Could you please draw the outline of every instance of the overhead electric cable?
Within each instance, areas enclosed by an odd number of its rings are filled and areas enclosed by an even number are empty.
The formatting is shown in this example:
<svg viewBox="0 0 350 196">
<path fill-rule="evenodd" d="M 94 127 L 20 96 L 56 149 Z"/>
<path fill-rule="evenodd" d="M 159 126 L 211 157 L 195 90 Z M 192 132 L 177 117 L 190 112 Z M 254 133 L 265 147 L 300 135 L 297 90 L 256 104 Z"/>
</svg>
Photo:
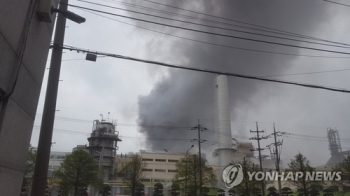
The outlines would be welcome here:
<svg viewBox="0 0 350 196">
<path fill-rule="evenodd" d="M 272 38 L 285 40 L 301 42 L 314 44 L 319 45 L 335 47 L 344 48 L 350 48 L 349 46 L 341 46 L 332 44 L 328 44 L 315 42 L 302 40 L 298 39 L 283 37 L 273 35 L 269 35 L 258 33 L 245 31 L 228 28 L 226 28 L 215 26 L 208 25 L 182 20 L 155 15 L 136 11 L 125 9 L 107 5 L 92 2 L 83 0 L 76 0 L 86 3 L 114 9 L 126 11 L 139 14 L 158 18 L 180 22 L 200 26 L 212 28 L 229 31 L 247 34 L 259 36 Z"/>
<path fill-rule="evenodd" d="M 198 20 L 212 23 L 221 24 L 247 29 L 264 32 L 275 34 L 284 35 L 301 38 L 325 42 L 330 43 L 337 43 L 335 44 L 350 46 L 349 44 L 348 44 L 337 42 L 327 40 L 313 37 L 309 36 L 305 36 L 286 31 L 285 32 L 287 33 L 280 32 L 277 30 L 270 30 L 245 26 L 229 23 L 227 23 L 220 21 L 213 20 L 202 18 L 186 15 L 176 13 L 157 9 L 152 8 L 135 4 L 123 2 L 124 1 L 110 0 L 111 1 L 105 0 L 101 0 L 103 1 L 116 4 L 119 4 L 145 10 L 161 13 L 166 14 L 174 15 L 180 17 Z"/>
<path fill-rule="evenodd" d="M 271 30 L 279 32 L 287 33 L 289 34 L 302 36 L 306 38 L 310 38 L 322 41 L 325 41 L 338 44 L 343 44 L 343 43 L 326 40 L 318 38 L 312 37 L 313 36 L 308 36 L 296 33 L 294 33 L 282 30 L 277 29 L 254 24 L 241 21 L 218 16 L 208 14 L 191 10 L 189 10 L 182 8 L 156 2 L 148 0 L 144 0 L 144 1 L 169 7 L 194 13 L 203 15 L 212 17 L 217 18 L 234 22 L 243 24 L 257 27 Z"/>
<path fill-rule="evenodd" d="M 320 71 L 310 72 L 298 73 L 282 74 L 275 75 L 261 76 L 259 77 L 277 77 L 290 76 L 305 75 L 317 74 L 328 73 L 337 72 L 350 71 L 350 69 L 339 69 L 337 70 L 332 70 Z"/>
<path fill-rule="evenodd" d="M 68 3 L 69 6 L 88 10 L 97 12 L 116 16 L 131 19 L 149 23 L 165 26 L 179 29 L 191 31 L 201 33 L 214 35 L 218 36 L 231 38 L 243 40 L 268 44 L 297 48 L 312 50 L 326 52 L 333 53 L 350 55 L 350 53 L 348 52 L 337 51 L 333 50 L 329 50 L 318 48 L 309 47 L 301 46 L 290 44 L 275 42 L 262 40 L 249 38 L 224 34 L 210 32 L 199 30 L 183 27 L 172 25 L 141 19 L 136 18 L 112 13 L 94 9 L 92 9 L 80 6 L 69 4 Z"/>
<path fill-rule="evenodd" d="M 86 52 L 108 56 L 110 56 L 116 58 L 134 61 L 141 62 L 149 64 L 153 64 L 162 66 L 167 67 L 181 69 L 195 71 L 214 74 L 225 75 L 234 77 L 250 79 L 264 81 L 293 85 L 306 87 L 310 88 L 321 89 L 338 92 L 349 93 L 350 93 L 350 90 L 346 89 L 342 89 L 331 87 L 322 86 L 311 84 L 292 82 L 294 81 L 289 81 L 274 79 L 265 78 L 254 76 L 235 73 L 229 72 L 225 72 L 213 70 L 197 68 L 193 67 L 188 67 L 170 64 L 154 61 L 141 59 L 115 54 L 98 52 L 85 49 L 82 49 L 69 46 L 61 46 L 62 48 L 63 49 L 79 51 Z"/>
<path fill-rule="evenodd" d="M 337 70 L 328 70 L 322 71 L 308 72 L 292 73 L 282 74 L 274 75 L 270 75 L 258 76 L 261 77 L 278 77 L 291 76 L 308 75 L 321 74 L 326 73 L 341 72 L 346 71 L 350 71 L 350 69 L 339 69 Z M 65 59 L 61 61 L 67 61 L 84 60 L 85 62 L 86 58 L 78 58 L 74 59 Z M 107 57 L 105 56 L 99 56 L 102 57 Z"/>
<path fill-rule="evenodd" d="M 92 12 L 82 9 L 81 10 L 98 16 L 122 23 L 128 25 L 136 27 L 142 29 L 170 36 L 182 39 L 199 43 L 211 45 L 215 46 L 228 48 L 237 50 L 241 50 L 245 51 L 262 53 L 269 54 L 273 54 L 291 56 L 307 57 L 316 58 L 328 58 L 332 59 L 335 58 L 339 59 L 338 58 L 342 59 L 343 58 L 345 59 L 350 58 L 350 57 L 346 57 L 334 56 L 335 57 L 329 56 L 312 55 L 294 54 L 280 52 L 276 52 L 261 50 L 244 48 L 231 46 L 219 44 L 208 42 L 198 40 L 184 37 L 175 35 L 174 34 L 166 33 L 159 31 L 158 31 L 144 27 L 132 24 L 122 21 L 112 18 L 102 15 Z"/>
<path fill-rule="evenodd" d="M 350 5 L 341 3 L 328 0 L 322 0 L 330 3 L 332 3 L 344 6 L 349 7 L 350 7 Z"/>
<path fill-rule="evenodd" d="M 123 140 L 124 139 L 137 139 L 139 140 L 147 138 L 147 140 L 155 141 L 159 141 L 161 142 L 165 140 L 171 141 L 175 141 L 179 142 L 180 141 L 190 142 L 194 139 L 177 138 L 159 137 L 156 138 L 152 137 L 143 137 L 145 136 L 140 137 L 128 136 L 123 136 L 119 135 L 119 138 Z M 68 134 L 80 135 L 89 136 L 91 133 L 76 131 L 61 129 L 54 129 L 54 132 Z M 212 143 L 217 143 L 217 141 L 210 141 L 206 140 L 207 142 Z M 34 129 L 40 129 L 40 126 L 34 126 Z"/>
<path fill-rule="evenodd" d="M 192 129 L 191 128 L 191 126 L 185 127 L 184 125 L 183 127 L 177 126 L 172 126 L 156 125 L 138 124 L 120 123 L 119 121 L 116 125 L 117 127 L 120 126 L 130 126 L 137 127 L 154 128 L 170 129 L 185 130 L 183 131 Z M 55 120 L 59 120 L 71 122 L 88 123 L 90 124 L 93 121 L 88 120 L 78 119 L 72 118 L 58 117 L 56 115 Z M 42 117 L 42 115 L 40 114 L 36 114 L 36 116 Z"/>
</svg>

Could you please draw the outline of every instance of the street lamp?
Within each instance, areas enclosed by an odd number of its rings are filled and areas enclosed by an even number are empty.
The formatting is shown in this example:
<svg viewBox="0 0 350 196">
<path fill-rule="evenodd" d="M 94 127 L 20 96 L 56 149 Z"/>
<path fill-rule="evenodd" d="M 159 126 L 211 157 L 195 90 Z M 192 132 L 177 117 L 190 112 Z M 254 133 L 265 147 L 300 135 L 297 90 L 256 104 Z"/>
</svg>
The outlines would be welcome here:
<svg viewBox="0 0 350 196">
<path fill-rule="evenodd" d="M 186 162 L 185 176 L 185 180 L 184 195 L 186 196 L 186 192 L 187 182 L 187 162 L 188 162 L 187 158 L 189 150 L 193 148 L 194 146 L 193 144 L 186 152 L 186 158 L 185 156 L 186 160 L 185 158 Z"/>
<path fill-rule="evenodd" d="M 52 8 L 51 10 L 51 14 L 52 13 L 56 12 L 61 14 L 66 18 L 80 24 L 86 21 L 86 19 L 74 13 L 67 10 L 65 11 L 59 10 L 61 9 Z"/>
</svg>

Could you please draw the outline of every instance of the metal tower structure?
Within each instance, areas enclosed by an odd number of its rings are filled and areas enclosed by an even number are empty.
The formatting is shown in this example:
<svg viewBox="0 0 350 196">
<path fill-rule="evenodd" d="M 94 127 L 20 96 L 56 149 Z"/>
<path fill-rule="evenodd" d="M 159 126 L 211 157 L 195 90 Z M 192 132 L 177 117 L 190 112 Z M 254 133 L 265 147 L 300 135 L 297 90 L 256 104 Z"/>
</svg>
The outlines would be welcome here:
<svg viewBox="0 0 350 196">
<path fill-rule="evenodd" d="M 117 141 L 123 141 L 119 139 L 119 132 L 115 130 L 115 121 L 107 121 L 102 119 L 101 121 L 97 120 L 94 120 L 93 123 L 92 133 L 88 139 L 89 143 L 88 149 L 91 155 L 93 155 L 100 168 L 104 170 L 105 177 L 104 181 L 107 182 L 110 180 L 114 180 L 116 171 L 115 172 L 115 168 L 116 162 L 115 164 L 116 151 L 118 150 Z"/>
<path fill-rule="evenodd" d="M 331 156 L 329 160 L 327 161 L 326 165 L 331 166 L 333 166 L 337 164 L 343 160 L 344 158 L 342 151 L 339 135 L 338 131 L 337 129 L 327 128 L 327 135 L 329 143 L 329 149 L 331 153 Z"/>
<path fill-rule="evenodd" d="M 331 151 L 331 155 L 336 155 L 342 152 L 342 150 L 339 135 L 338 130 L 330 128 L 328 128 L 327 131 L 327 135 L 329 142 L 329 150 Z"/>
</svg>

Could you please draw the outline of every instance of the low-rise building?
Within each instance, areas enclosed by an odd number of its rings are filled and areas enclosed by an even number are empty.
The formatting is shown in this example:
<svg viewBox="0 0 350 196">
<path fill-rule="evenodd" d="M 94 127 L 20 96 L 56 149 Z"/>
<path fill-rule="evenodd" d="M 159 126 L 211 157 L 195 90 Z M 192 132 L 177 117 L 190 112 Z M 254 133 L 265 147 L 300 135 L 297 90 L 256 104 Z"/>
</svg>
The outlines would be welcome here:
<svg viewBox="0 0 350 196">
<path fill-rule="evenodd" d="M 50 178 L 54 177 L 54 173 L 60 166 L 63 161 L 67 155 L 71 154 L 71 152 L 67 152 L 51 151 L 50 154 L 49 164 L 48 171 L 48 177 Z"/>
<path fill-rule="evenodd" d="M 184 153 L 180 153 L 161 151 L 150 151 L 140 150 L 138 154 L 141 156 L 145 164 L 145 168 L 143 169 L 144 173 L 144 177 L 141 181 L 145 188 L 145 196 L 149 196 L 153 194 L 153 188 L 156 183 L 160 183 L 164 186 L 163 195 L 170 195 L 170 188 L 174 177 L 177 171 L 176 169 L 176 165 L 180 160 L 187 155 Z M 115 188 L 116 194 L 120 195 L 124 195 L 128 194 L 127 187 L 123 182 L 121 177 L 117 177 L 117 180 L 111 183 Z M 134 154 L 117 154 L 117 169 L 119 172 L 122 168 L 122 165 L 131 160 L 129 158 Z"/>
</svg>

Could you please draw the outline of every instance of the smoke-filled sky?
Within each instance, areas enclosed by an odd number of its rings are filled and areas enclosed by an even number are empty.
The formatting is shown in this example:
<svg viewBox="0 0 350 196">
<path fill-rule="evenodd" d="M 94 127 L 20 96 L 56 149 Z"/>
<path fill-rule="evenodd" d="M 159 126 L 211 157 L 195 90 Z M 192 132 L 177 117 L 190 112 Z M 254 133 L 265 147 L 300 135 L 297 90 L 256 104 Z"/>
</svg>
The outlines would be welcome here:
<svg viewBox="0 0 350 196">
<path fill-rule="evenodd" d="M 119 145 L 119 152 L 137 151 L 141 149 L 184 152 L 193 144 L 185 139 L 197 139 L 197 132 L 188 128 L 196 125 L 198 120 L 210 130 L 201 134 L 207 141 L 203 143 L 203 150 L 209 159 L 216 146 L 214 97 L 215 75 L 206 73 L 166 68 L 145 64 L 109 58 L 98 58 L 96 63 L 71 59 L 84 58 L 84 55 L 67 51 L 63 58 L 70 61 L 63 61 L 61 76 L 63 81 L 60 85 L 56 117 L 62 117 L 55 122 L 55 128 L 73 131 L 69 132 L 59 131 L 55 132 L 53 150 L 70 151 L 75 145 L 87 143 L 86 136 L 91 130 L 92 120 L 100 118 L 100 112 L 105 116 L 111 111 L 110 118 L 118 119 L 118 130 L 123 140 Z M 328 57 L 348 57 L 347 55 L 335 54 L 228 38 L 187 31 L 110 16 L 102 17 L 74 8 L 69 9 L 87 18 L 84 24 L 67 23 L 65 44 L 90 49 L 175 64 L 259 76 L 268 76 L 284 80 L 316 84 L 350 89 L 349 71 L 345 71 L 292 75 L 287 74 L 317 72 L 347 69 L 349 58 L 339 58 L 305 57 L 297 55 L 310 55 Z M 239 142 L 253 136 L 249 131 L 256 130 L 255 122 L 259 122 L 259 129 L 271 134 L 274 122 L 277 130 L 299 135 L 285 137 L 282 150 L 282 158 L 286 163 L 299 151 L 309 158 L 311 165 L 323 165 L 328 159 L 330 154 L 326 137 L 326 127 L 337 127 L 341 137 L 343 150 L 350 148 L 347 142 L 350 137 L 348 119 L 350 112 L 348 108 L 350 95 L 348 94 L 266 82 L 229 77 L 230 104 L 232 132 Z M 345 43 L 350 43 L 348 35 L 350 28 L 349 24 L 350 8 L 319 0 L 261 1 L 233 0 L 199 0 L 193 1 L 168 0 L 158 2 L 225 18 L 310 36 Z M 110 9 L 77 1 L 69 1 L 73 4 L 106 11 L 199 30 L 302 46 L 341 51 L 349 51 L 345 49 L 263 37 L 192 25 Z M 141 0 L 125 1 L 126 2 L 215 21 L 243 25 L 234 22 L 163 6 Z M 295 54 L 295 56 L 241 50 L 195 42 L 138 28 L 115 20 L 186 38 L 234 47 L 282 53 Z M 239 28 L 215 23 L 201 22 L 204 24 L 255 32 L 259 31 Z M 42 114 L 43 99 L 46 87 L 46 77 L 37 114 Z M 99 0 L 99 3 L 117 7 L 130 8 L 118 3 Z M 39 130 L 33 129 L 32 144 L 36 146 Z M 167 14 L 163 16 L 196 22 L 200 21 L 180 18 Z M 262 142 L 262 147 L 272 142 L 272 138 Z M 41 118 L 37 118 L 35 125 L 39 127 Z M 300 135 L 312 135 L 316 137 L 301 137 Z M 198 150 L 196 144 L 192 154 Z M 74 131 L 87 133 L 80 135 Z M 133 7 L 133 10 L 144 11 Z M 262 154 L 270 154 L 267 150 Z"/>
</svg>

